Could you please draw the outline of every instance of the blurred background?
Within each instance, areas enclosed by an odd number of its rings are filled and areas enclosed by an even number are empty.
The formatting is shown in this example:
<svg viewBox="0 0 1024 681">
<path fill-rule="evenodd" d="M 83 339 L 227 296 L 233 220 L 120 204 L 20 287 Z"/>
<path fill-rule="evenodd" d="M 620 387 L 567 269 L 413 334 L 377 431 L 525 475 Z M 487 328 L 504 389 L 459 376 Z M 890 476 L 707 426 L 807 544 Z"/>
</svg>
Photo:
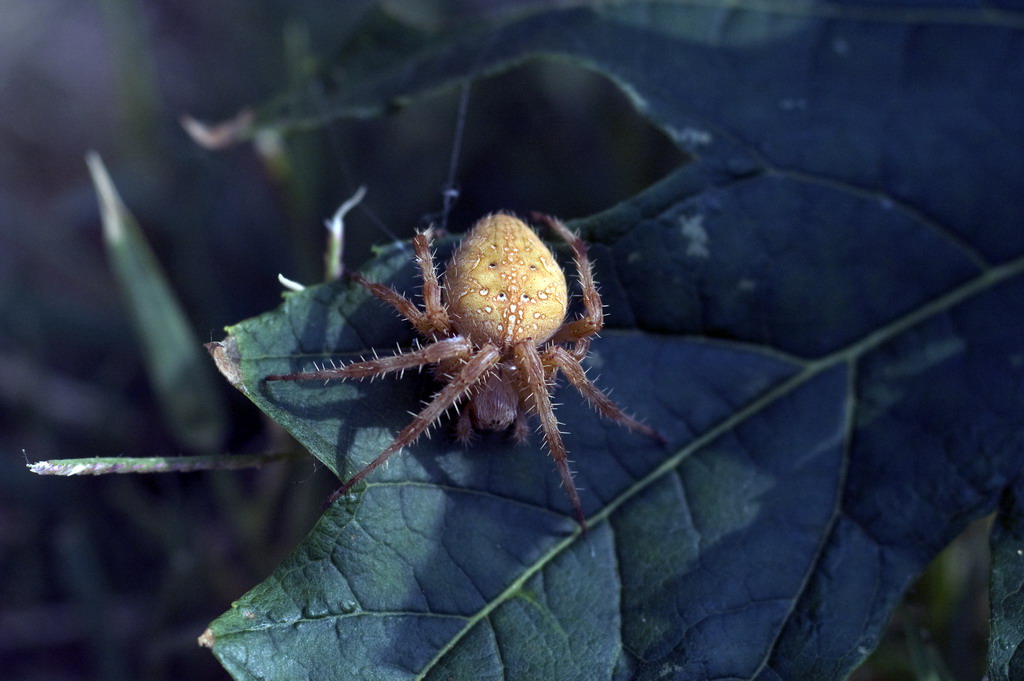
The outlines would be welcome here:
<svg viewBox="0 0 1024 681">
<path fill-rule="evenodd" d="M 354 268 L 369 256 L 372 245 L 407 236 L 441 207 L 459 111 L 458 90 L 420 101 L 384 120 L 336 122 L 326 129 L 280 139 L 258 152 L 250 144 L 215 152 L 198 147 L 181 129 L 182 113 L 215 123 L 280 94 L 345 45 L 376 3 L 244 1 L 5 0 L 0 8 L 0 608 L 0 677 L 7 679 L 225 679 L 227 675 L 195 638 L 237 597 L 263 580 L 320 516 L 320 503 L 337 482 L 311 459 L 252 471 L 64 478 L 33 476 L 24 464 L 41 460 L 104 456 L 166 456 L 273 451 L 292 446 L 208 365 L 215 402 L 224 407 L 205 446 L 180 436 L 159 407 L 139 340 L 104 246 L 97 202 L 83 158 L 88 150 L 99 152 L 128 208 L 134 213 L 191 325 L 195 345 L 223 338 L 225 326 L 273 308 L 280 302 L 279 272 L 307 284 L 323 278 L 324 220 L 362 183 L 369 189 L 363 204 L 347 218 L 345 262 Z M 566 63 L 523 67 L 472 87 L 455 185 L 461 193 L 449 226 L 458 233 L 486 211 L 539 209 L 567 217 L 585 216 L 626 198 L 672 169 L 682 158 L 668 141 L 635 115 L 625 98 L 604 79 Z M 383 2 L 376 8 L 426 31 L 451 21 L 498 20 L 516 4 L 477 2 Z"/>
<path fill-rule="evenodd" d="M 369 188 L 365 200 L 347 219 L 345 263 L 354 268 L 369 257 L 371 246 L 407 236 L 440 211 L 459 115 L 459 90 L 420 100 L 382 120 L 334 122 L 324 129 L 220 151 L 203 150 L 188 138 L 178 122 L 183 113 L 214 123 L 303 84 L 303 76 L 345 47 L 369 13 L 380 10 L 427 32 L 468 21 L 495 21 L 542 3 L 459 0 L 367 2 L 231 0 L 216 3 L 160 0 L 4 0 L 0 13 L 0 656 L 0 677 L 7 679 L 224 679 L 228 676 L 195 639 L 234 599 L 263 580 L 311 527 L 336 480 L 310 459 L 251 471 L 84 478 L 36 477 L 24 465 L 39 460 L 104 456 L 160 456 L 277 451 L 294 447 L 209 365 L 214 433 L 202 446 L 171 427 L 155 396 L 144 353 L 104 247 L 97 203 L 83 157 L 89 149 L 99 152 L 155 253 L 190 323 L 196 346 L 224 337 L 223 327 L 275 307 L 281 299 L 277 273 L 308 284 L 323 278 L 324 220 L 362 184 Z M 662 177 L 684 160 L 678 149 L 634 112 L 625 97 L 605 79 L 565 62 L 525 65 L 472 86 L 455 181 L 460 196 L 448 225 L 459 233 L 485 212 L 541 210 L 571 219 L 606 209 Z M 930 655 L 938 646 L 915 638 L 923 626 L 955 658 L 955 642 L 965 645 L 976 669 L 985 564 L 977 558 L 984 527 L 942 556 L 898 615 L 893 637 L 859 678 L 908 678 L 907 646 Z M 969 631 L 950 634 L 951 621 Z"/>
</svg>

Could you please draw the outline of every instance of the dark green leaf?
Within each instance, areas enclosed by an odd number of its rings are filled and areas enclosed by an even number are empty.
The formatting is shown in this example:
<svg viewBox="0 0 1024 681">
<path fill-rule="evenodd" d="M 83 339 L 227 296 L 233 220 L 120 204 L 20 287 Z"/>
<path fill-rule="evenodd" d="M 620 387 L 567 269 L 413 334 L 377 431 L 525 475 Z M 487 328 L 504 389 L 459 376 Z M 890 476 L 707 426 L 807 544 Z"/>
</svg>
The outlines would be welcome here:
<svg viewBox="0 0 1024 681">
<path fill-rule="evenodd" d="M 990 510 L 1024 461 L 1024 156 L 1024 59 L 1022 21 L 1015 15 L 919 10 L 748 10 L 647 3 L 541 14 L 489 31 L 444 39 L 393 70 L 354 73 L 335 103 L 341 113 L 429 90 L 539 52 L 558 52 L 596 67 L 628 90 L 642 113 L 694 155 L 695 161 L 623 205 L 577 224 L 592 243 L 600 283 L 616 326 L 595 343 L 590 364 L 617 401 L 668 436 L 665 449 L 594 417 L 569 388 L 555 395 L 592 532 L 579 535 L 563 492 L 538 443 L 518 448 L 492 433 L 464 451 L 444 431 L 398 455 L 357 495 L 333 507 L 279 570 L 212 625 L 215 652 L 235 678 L 841 679 L 871 650 L 909 581 L 966 523 Z M 266 384 L 260 378 L 407 342 L 412 335 L 391 312 L 361 291 L 337 284 L 289 295 L 282 309 L 233 327 L 249 395 L 343 478 L 377 455 L 433 388 L 429 375 L 356 384 Z M 411 292 L 416 285 L 410 255 L 395 247 L 375 262 L 369 275 Z"/>
<path fill-rule="evenodd" d="M 1024 676 L 1024 504 L 1024 478 L 1020 478 L 1004 495 L 992 534 L 991 625 L 992 629 L 989 644 L 988 677 L 991 681 L 1010 681 Z"/>
</svg>

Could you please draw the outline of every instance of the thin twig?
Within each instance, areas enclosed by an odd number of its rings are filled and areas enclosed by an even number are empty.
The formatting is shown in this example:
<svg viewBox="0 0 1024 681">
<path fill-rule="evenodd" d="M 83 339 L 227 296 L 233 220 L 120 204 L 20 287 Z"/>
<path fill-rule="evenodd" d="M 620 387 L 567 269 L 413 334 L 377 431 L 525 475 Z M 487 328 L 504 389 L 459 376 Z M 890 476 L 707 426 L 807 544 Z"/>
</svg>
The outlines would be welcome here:
<svg viewBox="0 0 1024 681">
<path fill-rule="evenodd" d="M 30 471 L 37 474 L 63 476 L 144 473 L 185 472 L 211 470 L 231 470 L 261 466 L 266 464 L 301 459 L 309 455 L 302 452 L 275 452 L 273 453 L 234 455 L 213 455 L 170 457 L 104 457 L 50 460 L 26 464 Z"/>
</svg>

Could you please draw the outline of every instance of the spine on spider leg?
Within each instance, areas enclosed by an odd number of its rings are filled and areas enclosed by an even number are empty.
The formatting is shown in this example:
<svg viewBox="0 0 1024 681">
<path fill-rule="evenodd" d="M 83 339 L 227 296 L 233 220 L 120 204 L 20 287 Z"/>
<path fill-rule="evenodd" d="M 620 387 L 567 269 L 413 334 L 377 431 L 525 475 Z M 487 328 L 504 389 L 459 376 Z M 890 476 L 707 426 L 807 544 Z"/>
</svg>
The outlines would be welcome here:
<svg viewBox="0 0 1024 681">
<path fill-rule="evenodd" d="M 578 266 L 582 263 L 589 263 L 587 248 L 586 243 L 580 236 L 570 229 L 560 220 L 553 216 L 537 212 L 531 212 L 531 218 L 546 225 L 550 229 L 565 242 L 571 249 Z"/>
<path fill-rule="evenodd" d="M 578 343 L 587 337 L 597 333 L 604 327 L 604 309 L 593 274 L 593 270 L 585 241 L 556 218 L 540 213 L 533 213 L 532 217 L 546 225 L 569 245 L 573 253 L 583 300 L 584 309 L 582 317 L 564 325 L 551 339 L 553 343 L 572 342 Z M 585 353 L 585 347 L 577 346 L 576 355 L 582 357 L 581 353 Z"/>
<path fill-rule="evenodd" d="M 526 341 L 514 347 L 516 366 L 522 373 L 524 384 L 530 396 L 551 457 L 555 464 L 580 526 L 585 533 L 587 529 L 585 516 L 569 465 L 568 456 L 559 428 L 559 423 L 555 417 L 546 381 L 542 359 L 536 347 Z"/>
<path fill-rule="evenodd" d="M 423 232 L 416 235 L 413 241 L 417 261 L 423 281 L 422 294 L 424 304 L 423 321 L 417 328 L 425 337 L 434 337 L 447 334 L 450 328 L 450 321 L 447 311 L 442 302 L 441 288 L 434 263 L 433 255 L 430 249 L 430 244 L 433 237 L 433 229 L 429 228 Z"/>
<path fill-rule="evenodd" d="M 341 367 L 294 373 L 269 375 L 265 380 L 270 381 L 300 381 L 317 380 L 326 381 L 334 379 L 346 380 L 368 378 L 418 367 L 448 359 L 465 358 L 469 357 L 473 349 L 470 341 L 460 336 L 438 340 L 431 344 L 408 352 L 352 363 Z"/>
<path fill-rule="evenodd" d="M 399 432 L 394 441 L 380 455 L 352 477 L 333 494 L 326 503 L 330 505 L 387 460 L 390 456 L 415 442 L 443 413 L 460 399 L 500 360 L 501 354 L 495 346 L 489 344 L 483 346 L 477 353 L 469 357 L 456 376 L 437 393 L 427 406 L 414 416 L 413 420 Z M 445 341 L 441 341 L 426 348 L 433 348 Z"/>
<path fill-rule="evenodd" d="M 666 440 L 660 433 L 626 413 L 616 404 L 606 392 L 597 387 L 593 381 L 589 379 L 576 357 L 569 351 L 559 346 L 551 346 L 544 352 L 551 362 L 562 370 L 570 384 L 574 386 L 586 400 L 601 416 L 632 430 L 645 434 L 661 444 L 665 444 Z"/>
</svg>

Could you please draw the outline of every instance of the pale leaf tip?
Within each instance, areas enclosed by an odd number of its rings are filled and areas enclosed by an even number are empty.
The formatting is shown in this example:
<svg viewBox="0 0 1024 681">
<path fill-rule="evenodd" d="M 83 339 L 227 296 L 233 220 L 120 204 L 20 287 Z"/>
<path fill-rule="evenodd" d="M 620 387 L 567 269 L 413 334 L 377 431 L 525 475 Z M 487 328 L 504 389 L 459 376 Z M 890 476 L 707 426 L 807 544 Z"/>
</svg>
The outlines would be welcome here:
<svg viewBox="0 0 1024 681">
<path fill-rule="evenodd" d="M 206 648 L 213 649 L 215 642 L 215 636 L 209 627 L 198 637 L 197 641 L 198 645 Z"/>
<path fill-rule="evenodd" d="M 186 133 L 199 145 L 208 149 L 222 149 L 236 144 L 244 139 L 254 120 L 254 113 L 249 109 L 244 109 L 232 118 L 222 122 L 213 124 L 207 124 L 186 113 L 179 117 L 179 121 Z"/>
<path fill-rule="evenodd" d="M 100 155 L 95 150 L 89 150 L 85 158 L 101 209 L 101 216 L 104 234 L 109 241 L 115 243 L 121 241 L 124 236 L 123 221 L 126 210 L 106 167 Z"/>
<path fill-rule="evenodd" d="M 235 336 L 228 336 L 224 340 L 207 343 L 204 346 L 213 359 L 219 372 L 229 381 L 231 385 L 244 392 L 245 391 L 241 366 L 241 357 Z"/>
</svg>

